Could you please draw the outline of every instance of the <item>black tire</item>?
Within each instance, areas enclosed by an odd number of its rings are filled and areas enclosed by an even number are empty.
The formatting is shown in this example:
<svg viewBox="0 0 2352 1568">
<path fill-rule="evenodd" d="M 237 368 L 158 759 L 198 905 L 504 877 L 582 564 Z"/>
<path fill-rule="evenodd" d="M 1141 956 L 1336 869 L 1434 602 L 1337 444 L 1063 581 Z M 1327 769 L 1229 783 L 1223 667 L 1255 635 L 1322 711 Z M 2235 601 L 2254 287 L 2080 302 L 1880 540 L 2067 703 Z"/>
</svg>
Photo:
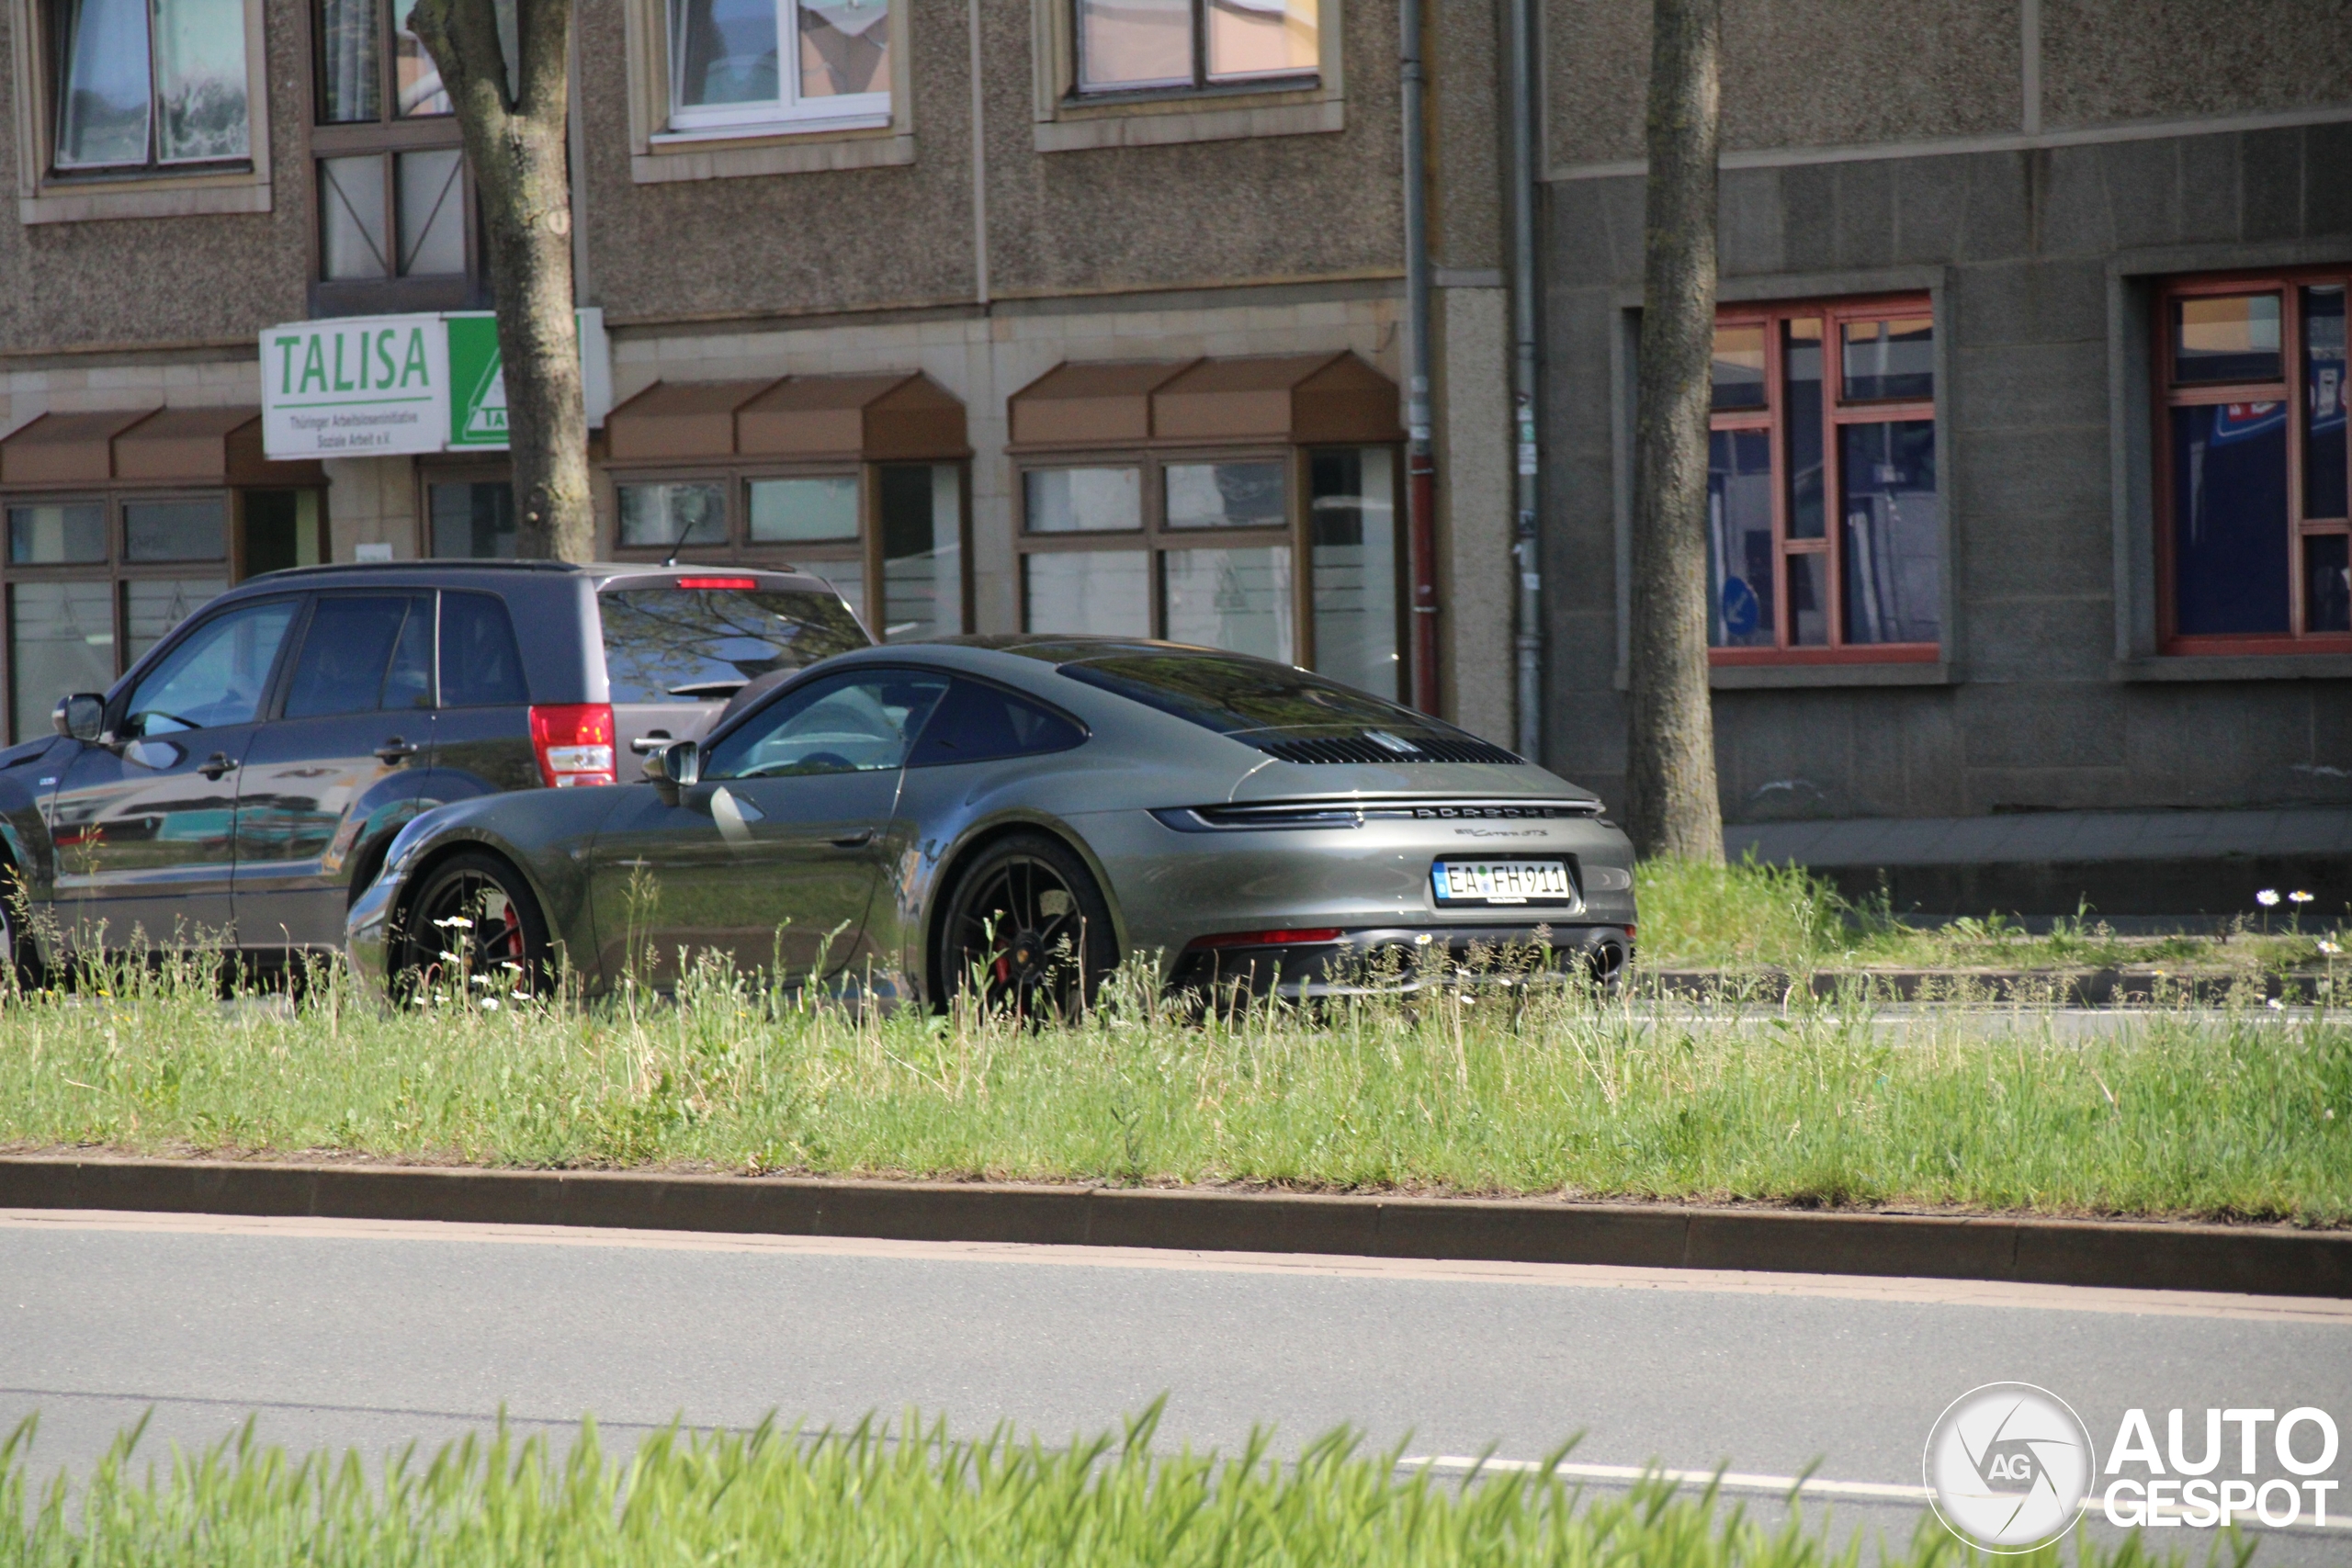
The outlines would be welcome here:
<svg viewBox="0 0 2352 1568">
<path fill-rule="evenodd" d="M 548 930 L 527 883 L 508 861 L 486 852 L 464 851 L 429 867 L 406 906 L 402 925 L 401 987 L 409 998 L 459 985 L 485 997 L 504 998 L 517 991 L 542 996 L 551 986 Z"/>
<path fill-rule="evenodd" d="M 1084 862 L 1063 841 L 1044 833 L 1023 831 L 988 845 L 956 877 L 941 927 L 938 965 L 943 1000 L 974 993 L 981 1007 L 1036 1021 L 1072 1018 L 1091 1002 L 1103 978 L 1118 964 L 1118 945 L 1107 903 Z"/>
<path fill-rule="evenodd" d="M 36 988 L 41 982 L 36 950 L 25 930 L 25 919 L 29 913 L 29 905 L 15 866 L 0 860 L 0 961 L 6 964 L 6 976 L 0 976 L 0 986 L 10 980 L 24 989 Z"/>
</svg>

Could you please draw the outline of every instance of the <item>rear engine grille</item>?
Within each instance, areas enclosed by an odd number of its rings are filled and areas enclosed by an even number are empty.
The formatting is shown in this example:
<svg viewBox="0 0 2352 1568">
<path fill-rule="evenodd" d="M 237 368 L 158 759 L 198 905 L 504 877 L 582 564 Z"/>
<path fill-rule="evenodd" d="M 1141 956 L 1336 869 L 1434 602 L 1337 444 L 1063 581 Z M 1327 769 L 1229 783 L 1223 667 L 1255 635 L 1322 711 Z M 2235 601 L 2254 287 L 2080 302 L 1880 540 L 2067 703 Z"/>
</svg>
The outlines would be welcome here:
<svg viewBox="0 0 2352 1568">
<path fill-rule="evenodd" d="M 1506 750 L 1470 737 L 1452 738 L 1419 736 L 1409 739 L 1408 750 L 1361 737 L 1286 739 L 1251 739 L 1250 744 L 1282 760 L 1299 764 L 1415 763 L 1479 763 L 1519 764 L 1522 760 Z"/>
</svg>

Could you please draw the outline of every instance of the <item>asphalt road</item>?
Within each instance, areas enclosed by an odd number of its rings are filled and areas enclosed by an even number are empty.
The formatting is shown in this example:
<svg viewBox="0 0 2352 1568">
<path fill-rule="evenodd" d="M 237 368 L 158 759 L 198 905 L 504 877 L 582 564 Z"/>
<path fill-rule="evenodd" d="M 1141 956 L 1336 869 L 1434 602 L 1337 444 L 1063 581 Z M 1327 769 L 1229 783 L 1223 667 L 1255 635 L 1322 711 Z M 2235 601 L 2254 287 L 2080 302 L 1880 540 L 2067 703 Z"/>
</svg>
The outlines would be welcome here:
<svg viewBox="0 0 2352 1568">
<path fill-rule="evenodd" d="M 693 1425 L 748 1425 L 770 1411 L 834 1424 L 915 1406 L 970 1433 L 1007 1419 L 1052 1441 L 1109 1427 L 1166 1391 L 1165 1440 L 1231 1448 L 1264 1422 L 1291 1448 L 1341 1422 L 1414 1455 L 1536 1459 L 1581 1430 L 1573 1461 L 1594 1467 L 1659 1465 L 1752 1474 L 1751 1507 L 1776 1516 L 1776 1483 L 1810 1467 L 1836 1526 L 1906 1539 L 1919 1516 L 1918 1487 L 1922 1443 L 1942 1407 L 1988 1381 L 2030 1381 L 2070 1401 L 2105 1452 L 2127 1407 L 2188 1409 L 2194 1447 L 2205 1407 L 2320 1405 L 2352 1428 L 2352 1303 L 1794 1276 L 585 1232 L 533 1228 L 0 1212 L 0 1430 L 38 1410 L 37 1472 L 83 1471 L 118 1430 L 152 1408 L 151 1444 L 214 1442 L 254 1414 L 263 1438 L 293 1447 L 430 1445 L 494 1419 L 563 1427 L 589 1411 L 618 1443 L 677 1416 Z M 2352 1562 L 2352 1529 L 2261 1531 L 2260 1564 Z M 2204 1558 L 2208 1532 L 2167 1529 L 2155 1540 Z M 2352 1429 L 2334 1473 L 2352 1482 Z"/>
</svg>

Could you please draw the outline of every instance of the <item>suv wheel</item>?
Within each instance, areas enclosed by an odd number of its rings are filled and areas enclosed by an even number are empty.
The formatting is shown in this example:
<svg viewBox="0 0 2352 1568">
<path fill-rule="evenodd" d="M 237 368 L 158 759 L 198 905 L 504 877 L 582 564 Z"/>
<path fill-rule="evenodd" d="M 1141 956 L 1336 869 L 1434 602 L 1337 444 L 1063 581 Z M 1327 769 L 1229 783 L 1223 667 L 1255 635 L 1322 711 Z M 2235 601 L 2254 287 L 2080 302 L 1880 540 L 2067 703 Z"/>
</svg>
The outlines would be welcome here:
<svg viewBox="0 0 2352 1568">
<path fill-rule="evenodd" d="M 548 989 L 549 942 L 546 924 L 527 884 L 507 862 L 490 854 L 468 851 L 440 862 L 427 873 L 407 909 L 404 986 L 411 996 L 456 987 L 490 999 L 516 993 L 536 996 Z"/>
</svg>

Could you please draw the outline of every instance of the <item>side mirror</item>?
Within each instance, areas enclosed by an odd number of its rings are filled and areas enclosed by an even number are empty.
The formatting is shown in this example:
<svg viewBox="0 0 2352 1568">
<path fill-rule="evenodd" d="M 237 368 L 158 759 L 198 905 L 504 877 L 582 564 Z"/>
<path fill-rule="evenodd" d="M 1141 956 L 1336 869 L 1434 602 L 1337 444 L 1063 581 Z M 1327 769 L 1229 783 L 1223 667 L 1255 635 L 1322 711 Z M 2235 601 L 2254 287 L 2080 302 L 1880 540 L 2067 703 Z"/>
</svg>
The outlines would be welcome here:
<svg viewBox="0 0 2352 1568">
<path fill-rule="evenodd" d="M 53 710 L 52 722 L 59 735 L 87 743 L 96 742 L 102 733 L 105 716 L 105 699 L 100 694 L 73 694 L 60 700 Z"/>
<path fill-rule="evenodd" d="M 662 788 L 663 794 L 673 800 L 678 790 L 695 785 L 699 781 L 701 760 L 699 743 L 693 740 L 673 741 L 647 754 L 643 766 L 645 777 Z"/>
</svg>

